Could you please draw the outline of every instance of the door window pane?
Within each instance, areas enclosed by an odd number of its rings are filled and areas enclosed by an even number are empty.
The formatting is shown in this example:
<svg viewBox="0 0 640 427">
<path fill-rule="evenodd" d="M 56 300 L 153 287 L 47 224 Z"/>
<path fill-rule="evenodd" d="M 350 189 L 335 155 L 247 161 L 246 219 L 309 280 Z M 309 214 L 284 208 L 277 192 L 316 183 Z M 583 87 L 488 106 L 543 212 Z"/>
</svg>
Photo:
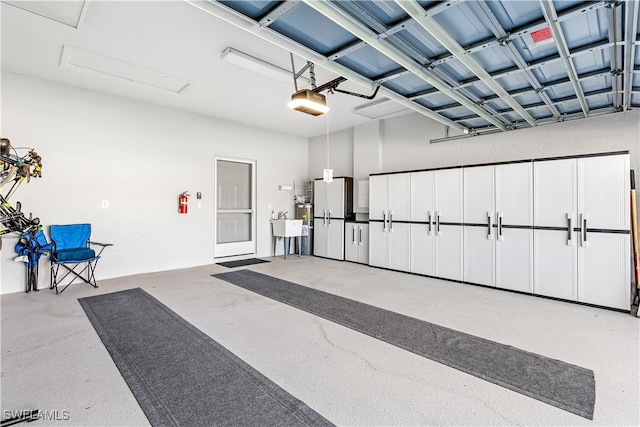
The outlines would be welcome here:
<svg viewBox="0 0 640 427">
<path fill-rule="evenodd" d="M 251 172 L 251 164 L 238 162 L 219 160 L 217 164 L 217 178 L 218 210 L 239 209 L 251 209 L 251 183 L 252 179 Z"/>
<path fill-rule="evenodd" d="M 251 241 L 251 221 L 252 215 L 249 213 L 245 214 L 241 213 L 231 213 L 227 214 L 223 213 L 218 213 L 217 218 L 217 243 L 230 243 Z"/>
</svg>

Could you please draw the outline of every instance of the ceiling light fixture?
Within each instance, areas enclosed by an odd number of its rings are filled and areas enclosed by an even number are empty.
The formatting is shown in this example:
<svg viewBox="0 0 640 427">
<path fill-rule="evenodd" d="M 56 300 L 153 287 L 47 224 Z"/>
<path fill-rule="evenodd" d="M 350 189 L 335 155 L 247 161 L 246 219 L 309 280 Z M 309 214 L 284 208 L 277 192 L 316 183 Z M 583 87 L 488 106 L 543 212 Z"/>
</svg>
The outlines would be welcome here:
<svg viewBox="0 0 640 427">
<path fill-rule="evenodd" d="M 317 93 L 311 90 L 305 89 L 295 92 L 291 97 L 291 101 L 287 103 L 288 107 L 294 110 L 317 116 L 321 115 L 329 111 L 329 109 L 326 105 L 326 98 L 323 94 Z"/>
</svg>

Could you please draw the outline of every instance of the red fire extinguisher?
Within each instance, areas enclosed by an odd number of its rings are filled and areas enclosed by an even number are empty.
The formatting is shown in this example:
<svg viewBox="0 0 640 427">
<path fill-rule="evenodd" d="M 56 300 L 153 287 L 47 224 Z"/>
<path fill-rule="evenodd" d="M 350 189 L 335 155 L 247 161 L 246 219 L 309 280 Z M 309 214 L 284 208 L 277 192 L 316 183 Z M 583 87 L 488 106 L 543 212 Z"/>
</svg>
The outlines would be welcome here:
<svg viewBox="0 0 640 427">
<path fill-rule="evenodd" d="M 188 198 L 190 195 L 186 191 L 182 193 L 181 193 L 179 197 L 179 213 L 182 214 L 187 214 L 188 212 Z"/>
</svg>

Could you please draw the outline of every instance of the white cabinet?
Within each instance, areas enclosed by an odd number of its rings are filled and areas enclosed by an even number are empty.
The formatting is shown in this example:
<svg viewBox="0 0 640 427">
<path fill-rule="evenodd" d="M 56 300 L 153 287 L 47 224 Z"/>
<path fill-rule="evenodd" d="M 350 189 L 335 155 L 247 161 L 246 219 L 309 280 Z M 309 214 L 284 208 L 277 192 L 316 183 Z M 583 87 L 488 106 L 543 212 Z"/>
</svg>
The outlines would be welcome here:
<svg viewBox="0 0 640 427">
<path fill-rule="evenodd" d="M 352 214 L 352 179 L 345 177 L 335 178 L 330 184 L 320 180 L 314 180 L 314 237 L 313 241 L 314 255 L 339 260 L 344 260 L 344 245 L 345 241 L 344 230 L 345 222 Z"/>
<path fill-rule="evenodd" d="M 534 226 L 534 292 L 538 294 L 628 310 L 630 306 L 630 278 L 629 261 L 630 257 L 629 180 L 629 156 L 625 154 L 606 156 L 599 156 L 534 162 L 535 197 Z"/>
<path fill-rule="evenodd" d="M 416 172 L 411 174 L 411 217 L 410 236 L 411 246 L 410 255 L 411 259 L 410 266 L 411 272 L 455 280 L 462 280 L 463 240 L 462 215 L 462 204 L 463 176 L 461 168 L 443 170 Z"/>
<path fill-rule="evenodd" d="M 531 162 L 464 168 L 464 281 L 507 289 L 532 293 L 533 283 L 533 170 Z"/>
<path fill-rule="evenodd" d="M 368 264 L 369 262 L 369 225 L 361 223 L 347 222 L 345 229 L 345 260 L 359 263 Z"/>
<path fill-rule="evenodd" d="M 370 193 L 369 234 L 369 264 L 375 266 L 408 272 L 410 268 L 410 226 L 409 222 L 411 201 L 410 196 L 410 173 L 379 175 L 370 176 L 369 187 Z"/>
</svg>

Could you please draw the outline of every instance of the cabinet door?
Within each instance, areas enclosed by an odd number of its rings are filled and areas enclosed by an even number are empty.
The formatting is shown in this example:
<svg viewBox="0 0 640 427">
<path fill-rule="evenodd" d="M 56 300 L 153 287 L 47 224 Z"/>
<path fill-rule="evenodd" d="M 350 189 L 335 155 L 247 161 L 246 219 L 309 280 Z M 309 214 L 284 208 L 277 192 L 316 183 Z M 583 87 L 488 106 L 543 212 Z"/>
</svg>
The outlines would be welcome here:
<svg viewBox="0 0 640 427">
<path fill-rule="evenodd" d="M 328 237 L 327 242 L 327 257 L 339 260 L 344 260 L 344 248 L 345 244 L 344 229 L 344 220 L 331 219 L 328 224 L 327 229 L 327 233 Z"/>
<path fill-rule="evenodd" d="M 455 280 L 463 280 L 463 227 L 458 225 L 440 225 L 440 234 L 435 237 L 435 276 Z"/>
<path fill-rule="evenodd" d="M 630 310 L 630 270 L 629 266 L 630 252 L 630 238 L 629 234 L 601 233 L 589 233 L 587 245 L 578 247 L 578 301 L 626 310 Z"/>
<path fill-rule="evenodd" d="M 535 294 L 576 301 L 577 297 L 577 253 L 576 248 L 578 233 L 573 232 L 570 245 L 566 231 L 556 230 L 543 230 L 535 229 L 534 234 L 534 254 L 533 258 L 534 270 L 534 283 L 533 290 Z"/>
<path fill-rule="evenodd" d="M 384 229 L 383 222 L 369 222 L 369 265 L 380 267 L 388 267 L 388 247 L 387 242 L 389 233 Z"/>
<path fill-rule="evenodd" d="M 357 241 L 358 243 L 358 256 L 357 261 L 364 264 L 368 264 L 369 260 L 369 228 L 368 224 L 359 224 L 358 227 Z"/>
<path fill-rule="evenodd" d="M 343 218 L 345 213 L 345 178 L 337 178 L 332 182 L 327 185 L 327 208 L 330 212 L 330 216 L 334 218 Z"/>
<path fill-rule="evenodd" d="M 576 159 L 555 160 L 534 162 L 534 225 L 549 227 L 568 227 L 567 215 L 573 216 L 573 225 L 577 227 L 577 184 Z"/>
<path fill-rule="evenodd" d="M 495 208 L 494 185 L 494 166 L 484 166 L 480 167 L 464 168 L 464 222 L 468 224 L 487 224 L 487 215 L 491 214 L 494 219 L 493 213 Z"/>
<path fill-rule="evenodd" d="M 410 219 L 411 195 L 410 191 L 411 187 L 410 182 L 410 173 L 403 173 L 401 174 L 392 174 L 388 176 L 388 208 L 392 213 L 393 220 L 402 221 L 407 221 Z"/>
<path fill-rule="evenodd" d="M 462 223 L 463 219 L 463 168 L 451 169 L 435 171 L 435 188 L 434 193 L 435 207 L 434 211 L 440 212 L 440 222 Z M 412 198 L 412 203 L 416 200 Z"/>
<path fill-rule="evenodd" d="M 419 172 L 411 173 L 410 184 L 411 192 L 411 211 L 410 220 L 418 222 L 428 222 L 429 212 L 435 212 L 434 195 L 434 181 L 435 175 L 433 171 L 427 171 L 425 172 Z"/>
<path fill-rule="evenodd" d="M 386 175 L 376 175 L 374 176 L 370 176 L 369 183 L 369 219 L 376 220 L 382 220 L 384 211 L 388 210 L 388 194 L 389 190 L 388 183 L 388 179 Z"/>
<path fill-rule="evenodd" d="M 503 228 L 502 233 L 502 237 L 496 241 L 496 287 L 518 291 L 531 293 L 533 290 L 533 229 L 513 228 Z"/>
<path fill-rule="evenodd" d="M 410 224 L 410 231 L 411 234 L 410 239 L 411 244 L 410 255 L 410 271 L 414 273 L 428 275 L 432 276 L 436 274 L 434 264 L 435 257 L 434 250 L 434 235 L 433 230 L 430 234 L 428 224 Z"/>
<path fill-rule="evenodd" d="M 464 262 L 464 281 L 479 284 L 490 286 L 495 286 L 495 238 L 488 238 L 488 234 L 487 227 L 464 226 L 464 254 L 463 258 Z"/>
<path fill-rule="evenodd" d="M 502 214 L 502 223 L 509 225 L 529 226 L 533 225 L 533 166 L 531 162 L 500 165 L 495 166 L 495 185 L 496 211 Z"/>
<path fill-rule="evenodd" d="M 322 257 L 327 257 L 328 255 L 327 239 L 328 239 L 327 233 L 328 229 L 323 225 L 321 221 L 317 221 L 314 227 L 314 237 L 313 241 L 314 251 L 314 255 Z"/>
<path fill-rule="evenodd" d="M 314 216 L 321 218 L 324 216 L 324 210 L 328 209 L 327 200 L 327 186 L 328 184 L 323 181 L 319 180 L 314 180 Z"/>
<path fill-rule="evenodd" d="M 630 223 L 629 216 L 630 208 L 629 155 L 616 155 L 614 156 L 592 157 L 578 159 L 578 213 L 583 214 L 583 218 L 587 218 L 587 228 L 592 228 L 608 230 L 629 230 Z"/>
<path fill-rule="evenodd" d="M 345 260 L 349 261 L 358 262 L 358 257 L 359 243 L 357 239 L 358 228 L 358 224 L 352 223 L 346 223 L 345 228 Z"/>
<path fill-rule="evenodd" d="M 406 223 L 394 223 L 393 226 L 388 233 L 388 258 L 389 260 L 388 267 L 392 269 L 406 272 L 410 271 L 410 224 Z"/>
</svg>

